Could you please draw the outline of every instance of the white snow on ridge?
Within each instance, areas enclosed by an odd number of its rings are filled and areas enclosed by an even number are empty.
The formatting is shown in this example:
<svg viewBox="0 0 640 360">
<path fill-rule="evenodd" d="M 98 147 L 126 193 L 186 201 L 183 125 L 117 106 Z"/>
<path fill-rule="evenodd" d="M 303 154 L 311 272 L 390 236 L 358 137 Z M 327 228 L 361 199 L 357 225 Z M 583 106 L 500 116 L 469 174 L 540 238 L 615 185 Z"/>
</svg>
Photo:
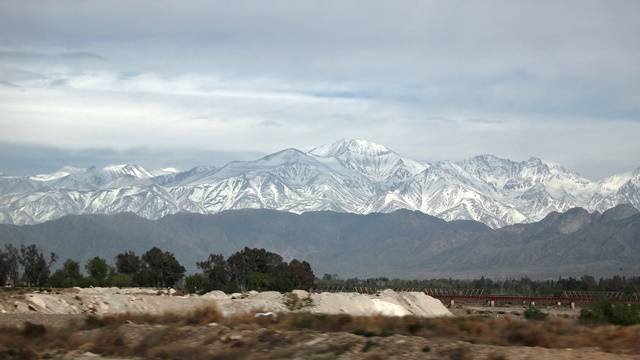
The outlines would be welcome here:
<svg viewBox="0 0 640 360">
<path fill-rule="evenodd" d="M 305 152 L 295 149 L 286 149 L 253 161 L 234 161 L 220 168 L 201 167 L 181 172 L 173 168 L 149 171 L 135 164 L 112 165 L 99 169 L 93 167 L 84 169 L 67 167 L 53 173 L 26 177 L 0 176 L 0 222 L 20 224 L 38 223 L 71 214 L 134 212 L 146 218 L 154 219 L 178 212 L 214 213 L 230 209 L 251 208 L 268 208 L 298 213 L 322 210 L 359 213 L 388 212 L 400 209 L 417 210 L 449 220 L 464 219 L 481 221 L 492 227 L 539 220 L 552 211 L 565 211 L 572 207 L 583 207 L 590 211 L 602 211 L 621 203 L 629 203 L 640 209 L 640 170 L 612 176 L 598 181 L 591 181 L 558 164 L 535 158 L 519 162 L 488 155 L 482 155 L 458 162 L 445 161 L 429 164 L 403 157 L 384 146 L 364 140 L 346 139 Z"/>
<path fill-rule="evenodd" d="M 179 170 L 173 167 L 166 167 L 168 168 L 163 168 L 150 171 L 150 174 L 154 177 L 165 175 L 167 175 L 176 174 L 180 172 Z"/>
<path fill-rule="evenodd" d="M 104 172 L 112 174 L 118 176 L 127 175 L 132 176 L 138 178 L 150 178 L 154 176 L 141 166 L 128 164 L 121 164 L 119 165 L 113 165 L 107 166 L 102 169 Z"/>
</svg>

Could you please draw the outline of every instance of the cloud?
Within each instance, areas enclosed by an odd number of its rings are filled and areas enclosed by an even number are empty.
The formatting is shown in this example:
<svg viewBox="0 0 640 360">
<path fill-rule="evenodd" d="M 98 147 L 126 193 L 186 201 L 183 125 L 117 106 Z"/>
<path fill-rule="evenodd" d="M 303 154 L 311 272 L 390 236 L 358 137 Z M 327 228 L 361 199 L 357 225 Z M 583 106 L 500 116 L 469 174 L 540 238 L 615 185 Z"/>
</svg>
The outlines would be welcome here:
<svg viewBox="0 0 640 360">
<path fill-rule="evenodd" d="M 131 148 L 204 150 L 265 153 L 289 146 L 305 149 L 343 137 L 371 138 L 416 158 L 451 159 L 491 152 L 514 159 L 539 156 L 567 164 L 591 176 L 604 175 L 601 164 L 609 161 L 611 168 L 637 168 L 640 109 L 640 71 L 636 63 L 640 55 L 639 2 L 567 1 L 554 3 L 533 1 L 468 3 L 425 1 L 371 2 L 330 1 L 302 3 L 296 1 L 254 2 L 90 2 L 61 0 L 53 4 L 30 1 L 2 2 L 0 11 L 0 141 L 77 150 L 97 147 L 121 152 Z"/>
<path fill-rule="evenodd" d="M 180 148 L 167 150 L 142 148 L 132 148 L 121 150 L 117 150 L 101 148 L 88 148 L 77 150 L 37 145 L 32 145 L 0 142 L 0 164 L 2 164 L 2 173 L 10 175 L 29 175 L 52 172 L 70 164 L 80 167 L 96 166 L 101 167 L 114 164 L 130 163 L 143 165 L 149 170 L 159 169 L 169 167 L 175 167 L 181 170 L 186 170 L 196 166 L 221 166 L 230 161 L 239 160 L 252 160 L 265 154 L 260 153 L 195 150 L 191 148 Z"/>
</svg>

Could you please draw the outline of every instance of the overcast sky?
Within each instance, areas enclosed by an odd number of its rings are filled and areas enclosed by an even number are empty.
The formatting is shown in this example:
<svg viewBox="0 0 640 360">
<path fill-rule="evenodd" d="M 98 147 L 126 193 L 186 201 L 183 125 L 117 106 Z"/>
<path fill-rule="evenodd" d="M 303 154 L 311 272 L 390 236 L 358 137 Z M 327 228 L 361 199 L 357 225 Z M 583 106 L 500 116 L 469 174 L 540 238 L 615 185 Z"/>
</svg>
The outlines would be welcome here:
<svg viewBox="0 0 640 360">
<path fill-rule="evenodd" d="M 0 172 L 20 174 L 49 171 L 66 164 L 81 166 L 133 161 L 149 167 L 219 164 L 232 159 L 248 159 L 290 146 L 304 150 L 342 138 L 362 138 L 381 143 L 404 155 L 421 160 L 458 159 L 488 153 L 521 161 L 533 156 L 559 162 L 592 179 L 640 167 L 640 1 L 301 1 L 46 1 L 0 1 Z"/>
</svg>

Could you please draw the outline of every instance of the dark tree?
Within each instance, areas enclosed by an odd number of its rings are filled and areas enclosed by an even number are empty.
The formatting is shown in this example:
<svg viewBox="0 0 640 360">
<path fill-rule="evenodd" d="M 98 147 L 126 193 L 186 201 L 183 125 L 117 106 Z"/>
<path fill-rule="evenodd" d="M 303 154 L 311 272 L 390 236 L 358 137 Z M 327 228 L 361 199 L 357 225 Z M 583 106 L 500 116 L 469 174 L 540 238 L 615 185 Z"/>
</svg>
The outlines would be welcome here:
<svg viewBox="0 0 640 360">
<path fill-rule="evenodd" d="M 272 278 L 274 279 L 270 285 L 270 290 L 285 292 L 289 291 L 295 288 L 294 283 L 291 273 L 291 270 L 289 266 L 286 262 L 283 262 L 274 268 Z"/>
<path fill-rule="evenodd" d="M 314 286 L 315 276 L 309 263 L 305 261 L 301 262 L 295 259 L 290 262 L 288 267 L 289 273 L 292 283 L 293 288 L 300 289 L 310 289 Z"/>
<path fill-rule="evenodd" d="M 20 249 L 19 263 L 24 267 L 23 279 L 27 286 L 44 286 L 49 278 L 50 272 L 50 265 L 57 260 L 57 256 L 52 252 L 48 263 L 43 254 L 38 249 L 36 245 L 32 245 L 26 246 L 22 245 Z"/>
<path fill-rule="evenodd" d="M 68 259 L 63 263 L 63 266 L 61 270 L 65 277 L 68 278 L 74 279 L 78 279 L 82 278 L 82 275 L 80 271 L 80 264 L 74 260 Z"/>
<path fill-rule="evenodd" d="M 288 264 L 284 262 L 279 265 L 274 269 L 273 276 L 273 282 L 271 285 L 271 289 L 279 291 L 290 291 L 294 289 L 310 289 L 314 286 L 315 276 L 309 264 L 305 261 L 301 262 L 295 259 Z"/>
<path fill-rule="evenodd" d="M 85 268 L 90 276 L 99 282 L 104 282 L 110 272 L 110 268 L 105 259 L 96 256 L 88 261 Z"/>
<path fill-rule="evenodd" d="M 143 266 L 143 275 L 144 285 L 159 287 L 170 287 L 183 277 L 186 270 L 177 260 L 173 254 L 169 252 L 164 252 L 155 246 L 142 256 Z"/>
<path fill-rule="evenodd" d="M 230 273 L 226 262 L 222 254 L 211 254 L 207 260 L 195 264 L 202 270 L 207 290 L 211 290 L 215 289 L 220 290 L 227 290 L 230 282 Z"/>
<path fill-rule="evenodd" d="M 261 288 L 264 282 L 268 281 L 265 275 L 271 276 L 278 265 L 282 263 L 282 257 L 276 253 L 269 252 L 264 249 L 253 249 L 246 247 L 244 249 L 234 254 L 228 258 L 227 262 L 231 275 L 231 280 L 239 290 L 247 290 L 250 281 L 255 284 L 259 283 Z"/>
<path fill-rule="evenodd" d="M 115 261 L 117 272 L 134 276 L 140 272 L 142 267 L 142 261 L 140 257 L 136 255 L 133 251 L 127 251 L 127 252 L 119 254 L 115 257 Z"/>
<path fill-rule="evenodd" d="M 18 273 L 18 261 L 19 257 L 17 248 L 13 247 L 13 246 L 9 244 L 5 246 L 5 251 L 0 251 L 0 286 L 4 286 L 10 282 L 13 286 L 17 283 L 19 274 Z"/>
</svg>

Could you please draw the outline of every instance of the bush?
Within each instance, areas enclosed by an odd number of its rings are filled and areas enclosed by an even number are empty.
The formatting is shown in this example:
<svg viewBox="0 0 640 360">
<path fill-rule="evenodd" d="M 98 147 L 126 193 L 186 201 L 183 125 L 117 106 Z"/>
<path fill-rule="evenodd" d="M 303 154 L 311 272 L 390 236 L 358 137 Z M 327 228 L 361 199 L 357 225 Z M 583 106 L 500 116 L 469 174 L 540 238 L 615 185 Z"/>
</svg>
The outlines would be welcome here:
<svg viewBox="0 0 640 360">
<path fill-rule="evenodd" d="M 81 285 L 82 279 L 70 278 L 66 278 L 64 279 L 63 279 L 60 285 L 60 287 L 65 288 L 69 288 Z"/>
<path fill-rule="evenodd" d="M 200 292 L 204 290 L 206 286 L 206 282 L 204 276 L 200 274 L 193 274 L 195 275 L 186 276 L 184 285 L 187 292 L 192 293 Z"/>
<path fill-rule="evenodd" d="M 640 306 L 636 305 L 629 305 L 621 303 L 612 303 L 605 299 L 595 304 L 590 307 L 581 309 L 580 320 L 599 322 L 605 322 L 616 325 L 631 326 L 629 325 L 640 324 Z"/>
<path fill-rule="evenodd" d="M 543 312 L 539 309 L 533 306 L 530 306 L 524 310 L 524 316 L 526 319 L 533 320 L 544 320 L 549 315 Z"/>
<path fill-rule="evenodd" d="M 111 275 L 108 280 L 108 282 L 110 286 L 121 287 L 130 287 L 133 285 L 133 281 L 132 277 L 128 274 L 118 273 Z"/>
<path fill-rule="evenodd" d="M 100 286 L 100 284 L 98 280 L 92 277 L 84 277 L 80 282 L 80 287 L 88 288 L 89 287 L 95 287 Z"/>
</svg>

